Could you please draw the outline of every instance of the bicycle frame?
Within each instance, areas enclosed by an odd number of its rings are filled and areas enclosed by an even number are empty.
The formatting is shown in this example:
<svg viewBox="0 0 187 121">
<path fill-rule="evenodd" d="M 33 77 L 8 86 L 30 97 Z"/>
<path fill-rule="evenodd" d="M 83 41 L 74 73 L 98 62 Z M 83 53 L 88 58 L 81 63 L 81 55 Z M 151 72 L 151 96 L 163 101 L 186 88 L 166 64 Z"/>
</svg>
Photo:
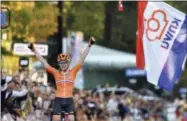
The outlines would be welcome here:
<svg viewBox="0 0 187 121">
<path fill-rule="evenodd" d="M 61 121 L 69 121 L 68 116 L 70 114 L 66 113 L 61 113 Z"/>
</svg>

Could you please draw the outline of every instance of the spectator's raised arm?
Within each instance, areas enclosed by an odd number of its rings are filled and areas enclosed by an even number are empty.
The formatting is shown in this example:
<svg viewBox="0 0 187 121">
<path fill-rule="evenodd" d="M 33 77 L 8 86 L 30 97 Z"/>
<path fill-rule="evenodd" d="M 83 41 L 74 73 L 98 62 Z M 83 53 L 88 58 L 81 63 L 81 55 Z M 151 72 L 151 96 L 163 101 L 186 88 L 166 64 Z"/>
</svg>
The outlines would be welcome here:
<svg viewBox="0 0 187 121">
<path fill-rule="evenodd" d="M 10 96 L 15 97 L 21 97 L 25 96 L 28 92 L 28 90 L 26 89 L 24 89 L 20 91 L 13 90 L 12 93 L 12 95 Z"/>
</svg>

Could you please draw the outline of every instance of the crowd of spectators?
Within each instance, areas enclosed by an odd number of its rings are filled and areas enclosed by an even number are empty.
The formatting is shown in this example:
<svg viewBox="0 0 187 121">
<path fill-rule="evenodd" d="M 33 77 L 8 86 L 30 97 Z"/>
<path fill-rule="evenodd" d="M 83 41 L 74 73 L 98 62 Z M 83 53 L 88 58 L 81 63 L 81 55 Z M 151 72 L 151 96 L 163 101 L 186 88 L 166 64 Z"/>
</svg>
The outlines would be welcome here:
<svg viewBox="0 0 187 121">
<path fill-rule="evenodd" d="M 187 104 L 185 100 L 181 100 L 177 99 L 173 101 L 169 100 L 165 100 L 161 98 L 156 98 L 152 96 L 148 96 L 139 94 L 135 92 L 130 89 L 122 87 L 120 88 L 116 86 L 114 87 L 97 87 L 96 89 L 88 90 L 82 90 L 74 89 L 74 102 L 76 110 L 75 114 L 76 118 L 76 121 L 187 121 Z M 21 79 L 19 73 L 11 76 L 4 73 L 0 73 L 2 74 L 1 83 L 1 120 L 4 121 L 51 121 L 52 109 L 53 101 L 55 97 L 55 88 L 50 83 L 44 84 L 35 80 L 33 80 L 28 76 Z"/>
</svg>

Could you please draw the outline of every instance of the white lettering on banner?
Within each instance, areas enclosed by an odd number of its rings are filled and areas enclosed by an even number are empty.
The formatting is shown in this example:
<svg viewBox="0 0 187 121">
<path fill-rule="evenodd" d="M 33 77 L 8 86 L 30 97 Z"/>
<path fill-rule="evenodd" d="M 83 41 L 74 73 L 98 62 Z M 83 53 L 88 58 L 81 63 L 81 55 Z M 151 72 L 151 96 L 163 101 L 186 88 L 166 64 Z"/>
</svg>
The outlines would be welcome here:
<svg viewBox="0 0 187 121">
<path fill-rule="evenodd" d="M 161 47 L 165 49 L 168 49 L 169 47 L 169 45 L 171 41 L 174 36 L 172 36 L 176 33 L 176 29 L 177 30 L 179 26 L 179 22 L 180 22 L 182 21 L 176 18 L 174 18 L 174 19 L 171 23 L 171 25 L 170 25 L 168 30 L 161 44 Z"/>
<path fill-rule="evenodd" d="M 19 55 L 34 55 L 34 53 L 28 48 L 28 44 L 22 43 L 15 43 L 14 45 L 13 52 L 14 54 Z M 38 52 L 43 56 L 47 56 L 48 54 L 48 45 L 44 44 L 34 44 L 35 47 Z"/>
</svg>

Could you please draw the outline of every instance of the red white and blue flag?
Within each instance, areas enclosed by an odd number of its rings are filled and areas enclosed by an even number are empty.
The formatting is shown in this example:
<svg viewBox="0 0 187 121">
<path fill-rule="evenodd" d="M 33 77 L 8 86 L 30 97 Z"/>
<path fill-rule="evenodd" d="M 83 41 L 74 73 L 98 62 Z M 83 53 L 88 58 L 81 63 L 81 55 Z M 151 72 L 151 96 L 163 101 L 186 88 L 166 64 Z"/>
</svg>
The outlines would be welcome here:
<svg viewBox="0 0 187 121">
<path fill-rule="evenodd" d="M 138 2 L 138 20 L 137 43 L 136 47 L 137 49 L 136 53 L 137 55 L 137 68 L 146 70 L 147 78 L 148 82 L 170 91 L 172 91 L 175 83 L 180 77 L 182 73 L 186 59 L 187 49 L 187 16 L 183 13 L 173 7 L 169 5 L 164 2 Z"/>
</svg>

